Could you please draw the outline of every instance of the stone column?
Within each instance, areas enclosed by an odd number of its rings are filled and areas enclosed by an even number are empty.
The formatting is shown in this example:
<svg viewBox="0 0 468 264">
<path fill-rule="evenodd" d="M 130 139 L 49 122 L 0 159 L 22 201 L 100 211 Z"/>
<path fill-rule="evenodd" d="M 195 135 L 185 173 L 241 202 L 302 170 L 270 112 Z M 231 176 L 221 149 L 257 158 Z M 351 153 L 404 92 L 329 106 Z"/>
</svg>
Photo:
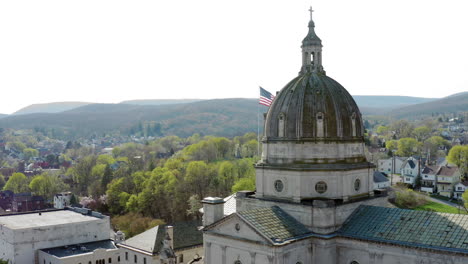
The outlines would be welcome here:
<svg viewBox="0 0 468 264">
<path fill-rule="evenodd" d="M 251 264 L 255 264 L 255 262 L 256 252 L 250 252 L 251 260 Z"/>
<path fill-rule="evenodd" d="M 207 264 L 211 264 L 211 244 L 213 243 L 209 242 L 206 242 L 205 245 L 205 263 Z"/>
<path fill-rule="evenodd" d="M 225 245 L 221 246 L 222 252 L 222 264 L 226 264 L 226 250 L 227 246 L 223 246 Z"/>
</svg>

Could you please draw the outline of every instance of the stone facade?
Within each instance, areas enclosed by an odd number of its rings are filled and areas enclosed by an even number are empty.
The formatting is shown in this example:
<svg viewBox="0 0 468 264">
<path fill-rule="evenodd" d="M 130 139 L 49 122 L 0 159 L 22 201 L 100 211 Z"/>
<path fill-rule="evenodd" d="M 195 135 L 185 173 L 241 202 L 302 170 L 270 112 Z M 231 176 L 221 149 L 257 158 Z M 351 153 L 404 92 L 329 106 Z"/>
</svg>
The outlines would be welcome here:
<svg viewBox="0 0 468 264">
<path fill-rule="evenodd" d="M 397 264 L 406 263 L 468 263 L 468 231 L 466 227 L 468 216 L 456 215 L 388 208 L 387 190 L 381 189 L 374 190 L 374 165 L 365 161 L 363 127 L 360 112 L 350 94 L 334 80 L 326 76 L 322 64 L 322 44 L 314 30 L 315 25 L 311 18 L 309 32 L 302 44 L 303 63 L 299 76 L 286 85 L 273 101 L 266 118 L 262 158 L 256 165 L 256 191 L 244 191 L 236 193 L 236 208 L 231 215 L 224 216 L 224 199 L 211 197 L 203 199 L 204 225 L 204 259 L 206 264 L 355 264 L 371 263 Z M 419 173 L 417 164 L 412 160 L 406 162 L 412 174 Z"/>
</svg>

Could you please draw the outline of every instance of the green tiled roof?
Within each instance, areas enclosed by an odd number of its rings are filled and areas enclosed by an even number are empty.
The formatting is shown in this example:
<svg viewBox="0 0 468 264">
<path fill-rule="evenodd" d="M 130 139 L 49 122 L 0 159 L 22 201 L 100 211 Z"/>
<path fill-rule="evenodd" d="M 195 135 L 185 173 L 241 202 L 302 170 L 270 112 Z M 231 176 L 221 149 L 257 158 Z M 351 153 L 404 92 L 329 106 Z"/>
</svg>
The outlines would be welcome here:
<svg viewBox="0 0 468 264">
<path fill-rule="evenodd" d="M 236 213 L 243 219 L 264 236 L 275 243 L 282 243 L 286 241 L 303 237 L 312 233 L 306 227 L 291 216 L 276 206 L 269 208 L 252 209 L 252 210 L 243 211 Z"/>
<path fill-rule="evenodd" d="M 468 253 L 468 215 L 409 210 L 403 209 L 368 206 L 360 206 L 343 225 L 339 232 L 341 236 L 403 245 L 457 252 Z"/>
</svg>

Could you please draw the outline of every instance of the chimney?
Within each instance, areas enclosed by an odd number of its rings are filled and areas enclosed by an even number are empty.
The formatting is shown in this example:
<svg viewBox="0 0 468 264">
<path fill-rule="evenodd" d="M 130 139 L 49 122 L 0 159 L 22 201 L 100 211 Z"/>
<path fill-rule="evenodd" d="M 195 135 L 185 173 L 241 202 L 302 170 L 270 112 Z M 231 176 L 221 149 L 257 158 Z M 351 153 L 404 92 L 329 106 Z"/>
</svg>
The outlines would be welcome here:
<svg viewBox="0 0 468 264">
<path fill-rule="evenodd" d="M 223 199 L 218 197 L 207 197 L 202 200 L 203 208 L 203 226 L 207 226 L 223 218 L 224 216 L 224 203 L 225 203 Z"/>
<path fill-rule="evenodd" d="M 166 237 L 168 236 L 170 238 L 169 243 L 170 248 L 174 248 L 173 244 L 174 238 L 173 230 L 173 226 L 167 226 L 165 227 L 166 231 L 166 235 L 167 233 Z"/>
</svg>

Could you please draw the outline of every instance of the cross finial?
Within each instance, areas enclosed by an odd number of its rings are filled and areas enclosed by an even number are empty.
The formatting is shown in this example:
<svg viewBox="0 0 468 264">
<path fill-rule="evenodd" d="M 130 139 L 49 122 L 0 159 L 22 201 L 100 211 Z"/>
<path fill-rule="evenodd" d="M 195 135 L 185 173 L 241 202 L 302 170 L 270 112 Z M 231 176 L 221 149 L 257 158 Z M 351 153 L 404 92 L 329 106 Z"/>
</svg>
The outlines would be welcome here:
<svg viewBox="0 0 468 264">
<path fill-rule="evenodd" d="M 310 20 L 312 20 L 312 13 L 315 11 L 311 8 L 313 7 L 311 5 L 308 11 L 310 12 Z"/>
</svg>

